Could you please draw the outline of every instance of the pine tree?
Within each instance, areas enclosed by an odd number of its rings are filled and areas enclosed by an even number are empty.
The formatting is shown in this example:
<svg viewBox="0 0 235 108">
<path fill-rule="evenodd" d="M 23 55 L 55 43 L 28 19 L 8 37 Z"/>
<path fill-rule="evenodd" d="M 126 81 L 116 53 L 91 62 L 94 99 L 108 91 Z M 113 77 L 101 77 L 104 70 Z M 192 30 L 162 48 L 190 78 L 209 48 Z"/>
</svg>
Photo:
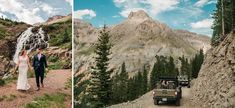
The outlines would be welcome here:
<svg viewBox="0 0 235 108">
<path fill-rule="evenodd" d="M 143 76 L 141 72 L 139 70 L 137 74 L 136 82 L 135 82 L 137 86 L 139 89 L 135 89 L 137 90 L 137 96 L 141 96 L 142 95 L 144 90 L 143 85 Z"/>
<path fill-rule="evenodd" d="M 103 29 L 100 33 L 97 44 L 95 46 L 95 52 L 97 56 L 95 58 L 95 66 L 93 67 L 92 68 L 93 71 L 91 73 L 91 84 L 90 82 L 89 92 L 92 96 L 92 98 L 91 103 L 92 107 L 103 107 L 109 104 L 110 103 L 111 95 L 111 80 L 110 75 L 112 71 L 113 70 L 108 70 L 108 66 L 109 64 L 108 62 L 110 58 L 109 59 L 109 55 L 112 53 L 110 52 L 111 46 L 109 39 L 110 37 L 109 32 L 106 31 L 106 27 L 105 25 Z"/>
<path fill-rule="evenodd" d="M 174 58 L 170 56 L 169 59 L 168 65 L 169 73 L 171 76 L 176 76 L 177 75 L 176 71 L 176 67 L 174 63 Z"/>
<path fill-rule="evenodd" d="M 134 100 L 135 98 L 135 94 L 136 96 L 135 91 L 136 93 L 134 81 L 134 76 L 133 78 L 129 78 L 128 83 L 128 100 Z"/>
<path fill-rule="evenodd" d="M 143 94 L 147 92 L 148 88 L 148 73 L 146 67 L 146 65 L 144 65 L 143 70 Z"/>
<path fill-rule="evenodd" d="M 179 57 L 180 62 L 181 60 L 181 64 L 180 71 L 181 69 L 180 75 L 188 75 L 190 78 L 191 74 L 190 76 L 191 72 L 191 67 L 188 61 L 188 59 L 183 56 L 181 57 Z"/>
<path fill-rule="evenodd" d="M 212 25 L 213 32 L 211 41 L 211 45 L 213 46 L 217 46 L 226 36 L 226 34 L 230 33 L 235 27 L 235 1 L 233 0 L 218 0 L 217 2 L 216 9 L 214 13 L 212 18 L 214 19 L 213 26 Z"/>
<path fill-rule="evenodd" d="M 154 89 L 156 85 L 157 81 L 157 76 L 158 78 L 157 73 L 157 69 L 158 63 L 156 63 L 158 62 L 154 63 L 154 65 L 150 75 L 150 90 Z"/>
<path fill-rule="evenodd" d="M 119 90 L 120 86 L 120 76 L 117 71 L 116 73 L 112 78 L 112 94 L 111 99 L 112 103 L 111 101 L 112 104 L 116 104 L 120 102 L 120 97 L 119 92 L 120 94 L 120 88 Z"/>
<path fill-rule="evenodd" d="M 120 96 L 121 102 L 123 102 L 127 101 L 128 85 L 128 74 L 126 70 L 125 62 L 124 62 L 121 67 L 121 72 L 119 76 L 120 76 L 120 90 L 119 94 Z"/>
<path fill-rule="evenodd" d="M 204 60 L 204 56 L 203 51 L 201 48 L 199 54 L 196 54 L 191 63 L 192 67 L 192 76 L 193 78 L 197 78 L 198 74 L 200 70 Z"/>
</svg>

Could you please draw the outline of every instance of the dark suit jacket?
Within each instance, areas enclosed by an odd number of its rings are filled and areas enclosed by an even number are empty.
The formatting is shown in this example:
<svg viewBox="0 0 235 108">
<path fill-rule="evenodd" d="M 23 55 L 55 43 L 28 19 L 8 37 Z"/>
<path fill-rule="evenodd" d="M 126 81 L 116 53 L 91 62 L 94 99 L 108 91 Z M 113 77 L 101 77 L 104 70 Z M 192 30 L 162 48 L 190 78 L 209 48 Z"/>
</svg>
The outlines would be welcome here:
<svg viewBox="0 0 235 108">
<path fill-rule="evenodd" d="M 38 54 L 36 54 L 33 59 L 33 64 L 34 70 L 36 70 L 40 69 L 42 71 L 46 70 L 44 69 L 48 67 L 47 66 L 46 56 L 42 54 L 40 59 L 39 61 Z"/>
</svg>

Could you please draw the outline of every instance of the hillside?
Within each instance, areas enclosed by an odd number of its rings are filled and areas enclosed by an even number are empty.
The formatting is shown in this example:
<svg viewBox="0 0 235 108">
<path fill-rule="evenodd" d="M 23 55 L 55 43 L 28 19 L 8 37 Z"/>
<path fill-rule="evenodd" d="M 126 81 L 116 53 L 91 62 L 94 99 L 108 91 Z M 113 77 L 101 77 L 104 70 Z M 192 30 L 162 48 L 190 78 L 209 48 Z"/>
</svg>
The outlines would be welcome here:
<svg viewBox="0 0 235 108">
<path fill-rule="evenodd" d="M 12 21 L 8 19 L 0 19 L 0 52 L 0 61 L 3 61 L 0 64 L 0 76 L 1 76 L 8 71 L 9 71 L 10 59 L 12 59 L 13 56 L 15 51 L 15 47 L 17 43 L 17 39 L 21 33 L 25 31 L 30 25 L 26 24 L 22 22 L 18 22 Z"/>
<path fill-rule="evenodd" d="M 187 57 L 192 57 L 200 49 L 204 49 L 205 53 L 210 47 L 210 40 L 207 36 L 200 35 L 186 31 L 180 30 L 174 30 L 170 28 L 165 24 L 154 20 L 150 17 L 143 11 L 138 11 L 136 12 L 131 12 L 128 18 L 117 25 L 109 26 L 108 29 L 110 33 L 111 37 L 111 43 L 113 43 L 111 60 L 110 61 L 111 67 L 117 68 L 122 64 L 120 63 L 126 62 L 127 71 L 135 73 L 137 71 L 145 64 L 147 63 L 152 66 L 154 61 L 155 55 L 161 55 L 177 57 L 184 55 Z M 81 20 L 75 19 L 75 70 L 80 73 L 81 72 L 85 72 L 93 60 L 94 43 L 97 41 L 97 37 L 100 29 L 92 26 L 92 25 Z"/>
<path fill-rule="evenodd" d="M 235 106 L 235 85 L 234 87 L 235 81 L 235 31 L 233 30 L 219 45 L 209 50 L 205 58 L 205 62 L 203 64 L 198 76 L 192 89 L 192 101 L 194 105 L 198 105 L 203 108 L 234 108 Z"/>
</svg>

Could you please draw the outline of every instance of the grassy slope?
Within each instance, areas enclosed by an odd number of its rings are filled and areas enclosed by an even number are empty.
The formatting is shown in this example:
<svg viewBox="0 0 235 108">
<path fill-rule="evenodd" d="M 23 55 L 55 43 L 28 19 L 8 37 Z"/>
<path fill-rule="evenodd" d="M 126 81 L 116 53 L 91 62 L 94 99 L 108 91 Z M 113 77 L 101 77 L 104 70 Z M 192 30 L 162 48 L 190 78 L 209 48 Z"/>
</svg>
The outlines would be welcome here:
<svg viewBox="0 0 235 108">
<path fill-rule="evenodd" d="M 43 25 L 43 30 L 44 30 L 48 33 L 50 37 L 49 44 L 52 46 L 59 46 L 59 47 L 71 50 L 72 48 L 72 19 L 68 19 L 70 20 L 67 20 L 63 22 L 59 22 L 48 25 Z"/>
<path fill-rule="evenodd" d="M 19 29 L 23 28 L 21 29 L 27 28 L 28 25 L 22 22 L 10 21 L 12 20 L 6 19 L 2 19 L 1 17 L 0 22 L 0 39 L 5 39 L 10 36 L 15 36 L 16 33 L 21 32 L 23 31 Z"/>
</svg>

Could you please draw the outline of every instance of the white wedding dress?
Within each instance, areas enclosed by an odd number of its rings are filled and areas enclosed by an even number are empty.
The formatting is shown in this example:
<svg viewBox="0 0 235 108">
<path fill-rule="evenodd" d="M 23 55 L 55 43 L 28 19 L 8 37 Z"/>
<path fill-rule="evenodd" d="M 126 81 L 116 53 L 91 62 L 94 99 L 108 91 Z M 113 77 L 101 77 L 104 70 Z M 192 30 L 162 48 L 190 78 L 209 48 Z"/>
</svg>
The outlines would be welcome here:
<svg viewBox="0 0 235 108">
<path fill-rule="evenodd" d="M 29 68 L 27 63 L 28 59 L 28 57 L 26 57 L 20 56 L 19 59 L 19 68 L 18 66 L 19 73 L 17 83 L 17 90 L 27 90 L 30 88 L 30 84 L 29 86 L 27 76 L 28 68 Z"/>
</svg>

